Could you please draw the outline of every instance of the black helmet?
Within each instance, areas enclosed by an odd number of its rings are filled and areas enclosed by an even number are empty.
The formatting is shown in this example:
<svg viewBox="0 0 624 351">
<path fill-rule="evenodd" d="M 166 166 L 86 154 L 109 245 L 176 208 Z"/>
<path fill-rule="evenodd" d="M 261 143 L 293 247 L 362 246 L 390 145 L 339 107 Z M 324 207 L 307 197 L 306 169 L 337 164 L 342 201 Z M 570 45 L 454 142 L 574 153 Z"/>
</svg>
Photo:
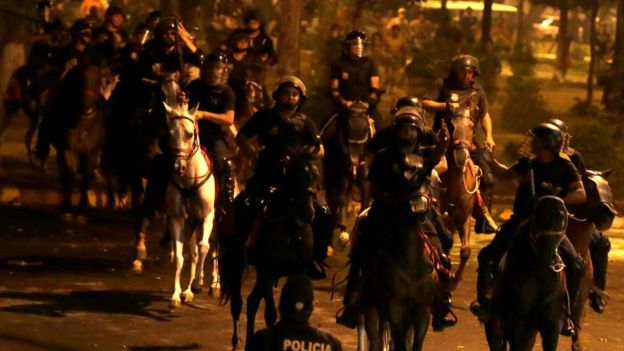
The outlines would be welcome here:
<svg viewBox="0 0 624 351">
<path fill-rule="evenodd" d="M 542 123 L 537 126 L 531 129 L 530 134 L 532 137 L 543 142 L 546 149 L 551 152 L 557 154 L 561 151 L 563 144 L 563 134 L 560 129 L 552 124 L 548 123 Z"/>
<path fill-rule="evenodd" d="M 367 39 L 365 32 L 355 30 L 348 33 L 345 38 L 345 46 L 349 46 L 356 42 L 360 41 L 365 42 Z"/>
<path fill-rule="evenodd" d="M 462 69 L 467 69 L 473 71 L 475 77 L 480 74 L 479 63 L 478 59 L 471 55 L 461 54 L 463 55 L 458 55 L 453 58 L 451 68 L 451 73 L 456 74 Z"/>
<path fill-rule="evenodd" d="M 176 30 L 176 22 L 175 18 L 171 17 L 167 17 L 165 18 L 161 18 L 156 27 L 157 36 L 160 37 L 164 34 L 171 30 Z"/>
<path fill-rule="evenodd" d="M 92 26 L 90 22 L 83 18 L 76 20 L 72 25 L 70 29 L 70 34 L 72 38 L 72 39 L 76 39 L 80 37 L 81 36 L 81 32 L 88 29 L 91 30 Z"/>
<path fill-rule="evenodd" d="M 229 64 L 229 60 L 226 54 L 221 52 L 214 52 L 206 56 L 203 62 L 203 66 L 207 66 L 209 64 L 221 64 L 225 65 Z"/>
<path fill-rule="evenodd" d="M 549 124 L 551 124 L 555 126 L 564 133 L 568 133 L 568 128 L 566 124 L 566 123 L 559 119 L 550 119 L 546 122 Z"/>
<path fill-rule="evenodd" d="M 411 125 L 421 130 L 427 125 L 424 118 L 424 110 L 421 108 L 409 106 L 405 106 L 398 109 L 394 115 L 393 126 Z"/>
<path fill-rule="evenodd" d="M 304 275 L 291 275 L 287 280 L 284 286 L 280 297 L 279 308 L 280 316 L 283 320 L 304 322 L 308 320 L 312 313 L 313 309 L 313 302 L 314 298 L 313 293 L 313 284 L 310 278 Z"/>
<path fill-rule="evenodd" d="M 397 101 L 391 112 L 392 115 L 395 115 L 396 113 L 400 108 L 408 106 L 422 109 L 422 105 L 420 100 L 417 97 L 413 96 L 405 96 L 397 100 Z"/>
<path fill-rule="evenodd" d="M 125 15 L 124 11 L 120 6 L 112 5 L 110 6 L 109 6 L 105 12 L 105 16 L 104 16 L 107 20 L 114 15 L 120 15 L 124 17 L 125 17 Z"/>
<path fill-rule="evenodd" d="M 302 80 L 295 76 L 284 76 L 277 81 L 276 87 L 272 95 L 273 99 L 277 101 L 278 94 L 280 90 L 286 87 L 293 87 L 299 90 L 300 94 L 300 107 L 304 103 L 307 98 L 307 91 L 305 86 Z"/>
</svg>

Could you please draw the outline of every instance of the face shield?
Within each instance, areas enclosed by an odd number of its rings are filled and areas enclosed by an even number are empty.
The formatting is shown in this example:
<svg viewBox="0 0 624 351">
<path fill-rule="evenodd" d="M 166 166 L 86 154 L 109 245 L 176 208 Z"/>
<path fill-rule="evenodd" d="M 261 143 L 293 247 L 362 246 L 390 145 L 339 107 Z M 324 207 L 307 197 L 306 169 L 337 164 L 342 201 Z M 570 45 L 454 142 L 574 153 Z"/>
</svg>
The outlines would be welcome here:
<svg viewBox="0 0 624 351">
<path fill-rule="evenodd" d="M 225 63 L 217 62 L 205 64 L 203 73 L 204 81 L 210 85 L 216 85 L 226 83 L 228 79 L 229 73 L 229 65 Z"/>
<path fill-rule="evenodd" d="M 360 38 L 357 38 L 350 42 L 349 47 L 349 52 L 352 57 L 356 58 L 360 58 L 364 57 L 365 49 L 365 44 L 364 39 Z"/>
</svg>

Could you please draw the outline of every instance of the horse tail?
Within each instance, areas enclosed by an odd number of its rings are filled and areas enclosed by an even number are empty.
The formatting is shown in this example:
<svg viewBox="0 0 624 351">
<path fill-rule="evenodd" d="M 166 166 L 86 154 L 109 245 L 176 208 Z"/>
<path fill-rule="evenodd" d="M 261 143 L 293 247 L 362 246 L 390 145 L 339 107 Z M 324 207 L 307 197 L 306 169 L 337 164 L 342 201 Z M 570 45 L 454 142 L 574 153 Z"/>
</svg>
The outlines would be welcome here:
<svg viewBox="0 0 624 351">
<path fill-rule="evenodd" d="M 235 234 L 221 239 L 219 246 L 218 254 L 219 270 L 219 276 L 221 288 L 221 293 L 219 299 L 219 304 L 224 305 L 228 304 L 233 296 L 240 294 L 242 287 L 242 282 L 247 263 L 244 241 L 240 242 Z"/>
</svg>

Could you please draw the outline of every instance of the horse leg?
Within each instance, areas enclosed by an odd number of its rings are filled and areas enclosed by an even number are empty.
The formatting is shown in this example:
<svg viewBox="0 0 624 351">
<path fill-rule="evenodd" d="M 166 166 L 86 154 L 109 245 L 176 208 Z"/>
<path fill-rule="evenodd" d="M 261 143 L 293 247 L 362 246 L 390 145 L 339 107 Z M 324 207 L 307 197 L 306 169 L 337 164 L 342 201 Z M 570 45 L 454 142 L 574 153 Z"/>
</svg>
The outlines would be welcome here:
<svg viewBox="0 0 624 351">
<path fill-rule="evenodd" d="M 405 325 L 405 318 L 404 314 L 403 307 L 396 304 L 391 304 L 388 313 L 388 321 L 390 326 L 390 330 L 395 351 L 408 351 L 407 336 L 407 329 Z"/>
<path fill-rule="evenodd" d="M 197 230 L 195 229 L 193 234 L 191 234 L 189 240 L 187 240 L 189 243 L 189 253 L 191 260 L 191 264 L 189 274 L 189 280 L 187 288 L 181 293 L 181 299 L 186 303 L 191 303 L 194 297 L 194 290 L 193 286 L 195 281 L 195 277 L 199 270 L 197 266 L 199 260 L 198 245 L 195 235 Z"/>
<path fill-rule="evenodd" d="M 255 326 L 255 320 L 256 314 L 258 310 L 261 298 L 264 296 L 264 289 L 263 285 L 266 285 L 261 274 L 257 270 L 256 279 L 254 286 L 247 300 L 247 311 L 246 346 L 246 350 L 250 350 L 251 345 L 250 340 L 254 334 Z"/>
<path fill-rule="evenodd" d="M 231 287 L 230 309 L 231 315 L 233 319 L 233 334 L 231 340 L 232 346 L 232 350 L 236 350 L 240 341 L 239 332 L 239 322 L 243 304 L 241 292 L 242 288 L 241 289 L 240 283 L 236 286 Z"/>
<path fill-rule="evenodd" d="M 34 133 L 38 125 L 39 117 L 38 112 L 31 112 L 27 114 L 29 119 L 29 123 L 28 128 L 25 134 L 24 139 L 26 149 L 29 162 L 32 161 L 32 141 Z M 0 135 L 2 133 L 0 130 Z"/>
<path fill-rule="evenodd" d="M 266 284 L 264 288 L 265 300 L 265 311 L 264 315 L 266 326 L 269 327 L 273 326 L 277 321 L 277 310 L 274 299 L 273 294 L 273 286 L 275 282 L 271 277 L 266 277 Z"/>
<path fill-rule="evenodd" d="M 460 263 L 455 273 L 455 276 L 453 284 L 455 286 L 462 280 L 464 271 L 469 258 L 471 254 L 470 239 L 470 217 L 466 216 L 464 221 L 460 222 L 456 227 L 460 238 L 461 243 L 460 254 Z"/>
<path fill-rule="evenodd" d="M 382 344 L 381 340 L 383 340 L 382 335 L 381 323 L 378 312 L 373 308 L 368 308 L 364 315 L 364 326 L 369 342 L 369 351 L 382 351 Z M 363 340 L 358 342 L 358 351 L 364 351 Z M 360 328 L 358 325 L 358 335 L 360 332 Z"/>
<path fill-rule="evenodd" d="M 589 294 L 589 291 L 593 281 L 592 274 L 591 263 L 587 269 L 582 278 L 578 291 L 577 296 L 571 311 L 572 317 L 575 323 L 581 324 L 584 315 L 584 311 Z M 583 351 L 582 340 L 582 330 L 577 326 L 575 329 L 576 333 L 572 337 L 572 351 Z M 586 255 L 584 256 L 585 262 L 591 262 L 590 258 Z"/>
<path fill-rule="evenodd" d="M 92 165 L 94 166 L 94 162 L 92 160 L 93 155 L 84 155 L 79 158 L 79 171 L 81 176 L 80 191 L 80 196 L 79 207 L 84 208 L 88 208 L 89 206 L 88 192 L 89 186 L 91 180 L 94 176 Z"/>
<path fill-rule="evenodd" d="M 180 217 L 169 216 L 168 221 L 169 231 L 173 234 L 174 242 L 174 251 L 176 267 L 174 285 L 174 291 L 170 301 L 170 308 L 178 308 L 181 304 L 181 285 L 180 283 L 181 273 L 184 261 L 183 252 L 183 245 L 184 241 L 183 234 L 183 221 Z"/>
<path fill-rule="evenodd" d="M 562 323 L 558 321 L 554 321 L 546 324 L 540 329 L 540 333 L 542 340 L 542 347 L 544 351 L 556 351 L 557 349 L 558 341 L 561 329 L 562 329 Z"/>
<path fill-rule="evenodd" d="M 508 319 L 505 324 L 505 332 L 507 339 L 509 343 L 509 347 L 510 351 L 531 351 L 533 346 L 535 343 L 535 339 L 537 334 L 537 330 L 530 328 L 525 325 L 525 321 L 511 321 Z"/>
<path fill-rule="evenodd" d="M 6 106 L 5 107 L 3 112 L 2 120 L 0 123 L 0 145 L 2 140 L 2 136 L 8 127 L 10 122 L 14 115 L 17 111 L 17 109 Z M 7 104 L 7 102 L 4 103 Z"/>
<path fill-rule="evenodd" d="M 199 294 L 202 290 L 204 270 L 206 258 L 214 251 L 210 245 L 210 238 L 212 231 L 212 221 L 214 217 L 214 213 L 215 212 L 211 211 L 211 215 L 206 217 L 202 223 L 201 234 L 202 236 L 199 242 L 199 247 L 198 266 L 192 281 L 191 290 L 195 293 Z"/>
<path fill-rule="evenodd" d="M 504 343 L 503 326 L 503 322 L 501 318 L 497 316 L 492 316 L 491 321 L 485 324 L 485 332 L 490 351 L 505 351 Z"/>
<path fill-rule="evenodd" d="M 415 318 L 416 323 L 413 327 L 413 338 L 412 351 L 421 351 L 423 347 L 425 338 L 430 322 L 430 317 L 431 315 L 429 305 L 421 305 L 417 312 L 411 317 Z"/>
<path fill-rule="evenodd" d="M 71 205 L 71 201 L 73 178 L 73 174 L 68 161 L 69 153 L 70 152 L 59 149 L 57 152 L 57 163 L 59 170 L 59 179 L 61 184 L 62 192 L 62 200 L 61 209 L 66 212 L 70 211 Z"/>
</svg>

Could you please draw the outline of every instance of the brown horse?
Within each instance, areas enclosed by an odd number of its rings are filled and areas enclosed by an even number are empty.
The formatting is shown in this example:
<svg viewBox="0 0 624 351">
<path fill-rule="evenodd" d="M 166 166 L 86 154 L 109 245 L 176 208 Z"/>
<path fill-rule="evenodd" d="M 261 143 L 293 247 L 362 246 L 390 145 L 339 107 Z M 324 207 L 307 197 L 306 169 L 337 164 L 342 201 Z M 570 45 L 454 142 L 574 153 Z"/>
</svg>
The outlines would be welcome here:
<svg viewBox="0 0 624 351">
<path fill-rule="evenodd" d="M 472 141 L 474 134 L 474 123 L 470 116 L 468 109 L 459 109 L 447 124 L 451 134 L 450 140 L 446 155 L 449 170 L 441 176 L 443 185 L 447 191 L 441 195 L 441 204 L 442 210 L 448 212 L 448 228 L 454 233 L 458 233 L 461 241 L 460 258 L 460 264 L 455 277 L 456 281 L 461 281 L 464 268 L 471 254 L 470 241 L 470 220 L 480 182 L 481 171 L 470 157 L 470 151 L 474 150 L 475 146 Z"/>
<path fill-rule="evenodd" d="M 105 136 L 106 102 L 106 96 L 111 89 L 110 84 L 116 84 L 116 80 L 103 85 L 103 80 L 105 73 L 104 67 L 90 65 L 80 69 L 84 88 L 81 92 L 80 111 L 74 123 L 69 123 L 58 140 L 54 144 L 57 150 L 57 161 L 59 169 L 62 189 L 62 206 L 63 210 L 69 210 L 72 204 L 71 197 L 73 184 L 77 175 L 81 178 L 79 207 L 89 207 L 89 202 L 87 193 L 90 183 L 94 178 L 96 169 L 99 165 L 100 155 Z"/>
<path fill-rule="evenodd" d="M 581 335 L 581 326 L 584 311 L 590 290 L 599 291 L 599 288 L 593 286 L 591 261 L 589 251 L 590 235 L 596 230 L 605 231 L 609 229 L 613 222 L 615 214 L 613 210 L 613 195 L 606 179 L 611 171 L 600 172 L 594 171 L 587 171 L 583 179 L 587 197 L 586 203 L 579 208 L 572 209 L 577 217 L 584 218 L 581 220 L 571 220 L 567 231 L 567 235 L 577 251 L 589 266 L 582 278 L 578 293 L 576 297 L 570 297 L 570 302 L 572 319 L 576 326 L 572 341 L 572 351 L 579 351 L 583 349 Z"/>
</svg>

